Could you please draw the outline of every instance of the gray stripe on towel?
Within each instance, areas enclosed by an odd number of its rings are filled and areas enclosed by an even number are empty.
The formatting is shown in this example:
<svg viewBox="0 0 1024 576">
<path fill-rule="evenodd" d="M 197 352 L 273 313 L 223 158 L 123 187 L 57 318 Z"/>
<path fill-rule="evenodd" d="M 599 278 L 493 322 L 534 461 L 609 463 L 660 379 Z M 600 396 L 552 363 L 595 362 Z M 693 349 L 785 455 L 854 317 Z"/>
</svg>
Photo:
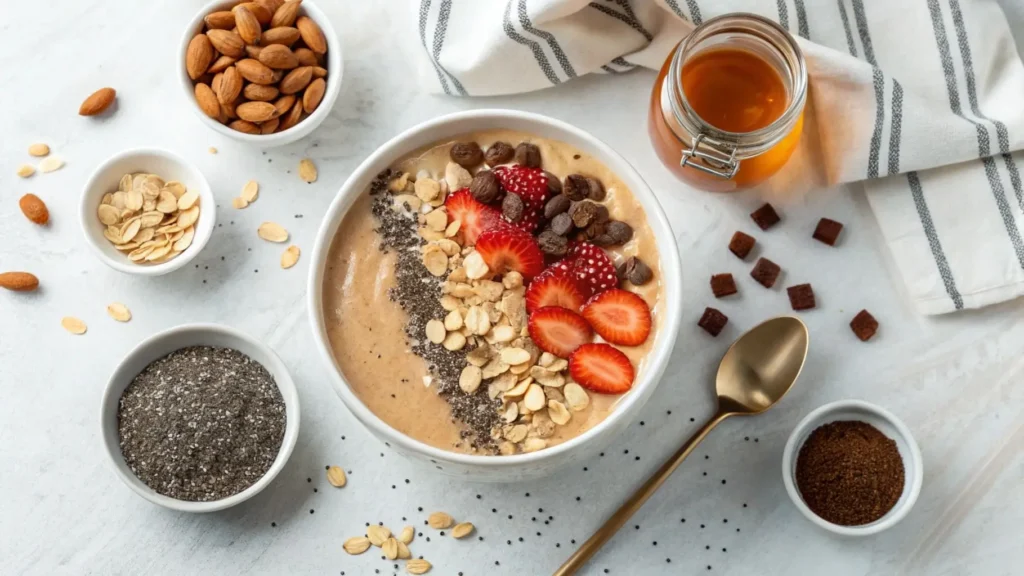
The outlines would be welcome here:
<svg viewBox="0 0 1024 576">
<path fill-rule="evenodd" d="M 864 51 L 865 58 L 873 67 L 873 84 L 876 106 L 876 114 L 875 123 L 870 144 L 868 163 L 867 178 L 879 177 L 879 157 L 885 113 L 884 102 L 884 76 L 877 64 L 874 55 L 864 7 L 863 0 L 853 0 L 853 8 L 859 34 Z"/>
<path fill-rule="evenodd" d="M 857 57 L 858 55 L 847 12 L 844 4 L 844 0 L 837 0 L 837 3 L 841 18 L 844 28 L 849 51 L 852 56 Z"/>
<path fill-rule="evenodd" d="M 916 171 L 907 172 L 908 182 L 912 193 L 912 197 L 920 219 L 934 259 L 947 293 L 953 302 L 957 311 L 964 307 L 962 298 L 956 287 L 949 265 L 935 230 L 927 204 L 925 200 L 921 184 Z"/>
<path fill-rule="evenodd" d="M 893 81 L 892 104 L 891 102 L 892 116 L 889 147 L 888 170 L 888 174 L 891 175 L 899 173 L 899 163 L 902 113 L 903 91 L 899 82 L 894 79 Z"/>
<path fill-rule="evenodd" d="M 530 49 L 543 73 L 553 85 L 560 84 L 561 81 L 551 66 L 538 43 L 523 36 L 517 33 L 513 26 L 510 16 L 511 12 L 511 7 L 513 0 L 508 0 L 506 6 L 503 18 L 503 29 L 507 36 L 514 41 Z"/>
<path fill-rule="evenodd" d="M 442 0 L 439 11 L 433 42 L 433 59 L 435 63 L 448 77 L 460 95 L 467 96 L 467 92 L 455 76 L 446 70 L 440 62 L 440 55 L 443 45 L 445 37 L 452 6 L 452 0 Z"/>
<path fill-rule="evenodd" d="M 786 0 L 776 0 L 779 17 L 779 22 L 782 27 L 788 30 L 789 29 L 788 10 L 786 3 Z"/>
<path fill-rule="evenodd" d="M 804 0 L 794 0 L 797 15 L 798 27 L 798 34 L 804 38 L 809 40 L 809 30 Z"/>
<path fill-rule="evenodd" d="M 568 78 L 575 78 L 577 75 L 574 68 L 555 37 L 549 32 L 534 27 L 527 11 L 526 0 L 519 0 L 518 7 L 518 15 L 520 23 L 525 31 L 529 32 L 540 38 L 545 40 Z"/>
<path fill-rule="evenodd" d="M 426 24 L 428 19 L 431 0 L 422 0 L 420 5 L 419 20 L 419 33 L 424 50 L 428 50 L 426 39 Z M 430 59 L 436 73 L 440 84 L 446 94 L 452 94 L 445 77 L 437 63 L 432 57 Z"/>
<path fill-rule="evenodd" d="M 653 40 L 653 35 L 648 31 L 637 21 L 626 14 L 623 14 L 607 6 L 593 2 L 592 1 L 588 6 L 624 23 L 629 26 L 634 30 L 644 36 L 649 43 Z"/>
</svg>

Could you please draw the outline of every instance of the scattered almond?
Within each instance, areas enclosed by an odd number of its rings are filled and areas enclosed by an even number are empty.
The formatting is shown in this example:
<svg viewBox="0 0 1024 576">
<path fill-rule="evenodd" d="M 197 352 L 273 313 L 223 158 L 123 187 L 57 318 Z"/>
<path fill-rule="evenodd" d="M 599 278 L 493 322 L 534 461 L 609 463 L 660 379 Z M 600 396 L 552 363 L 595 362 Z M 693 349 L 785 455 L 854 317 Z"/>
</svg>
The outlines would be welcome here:
<svg viewBox="0 0 1024 576">
<path fill-rule="evenodd" d="M 72 317 L 64 317 L 61 321 L 62 327 L 71 334 L 80 335 L 85 334 L 87 330 L 86 324 L 79 319 Z"/>
<path fill-rule="evenodd" d="M 353 555 L 362 554 L 370 548 L 371 542 L 367 537 L 352 537 L 344 542 L 343 548 L 348 554 Z"/>
<path fill-rule="evenodd" d="M 258 198 L 259 186 L 257 181 L 251 180 L 244 186 L 241 192 L 240 197 L 250 203 L 254 202 Z"/>
<path fill-rule="evenodd" d="M 288 232 L 282 227 L 280 225 L 273 222 L 263 222 L 258 229 L 258 234 L 260 238 L 272 242 L 280 243 L 288 241 L 289 236 Z"/>
<path fill-rule="evenodd" d="M 415 531 L 412 526 L 405 526 L 398 537 L 398 541 L 405 544 L 409 544 L 414 540 Z"/>
<path fill-rule="evenodd" d="M 337 487 L 344 487 L 347 482 L 347 477 L 344 469 L 338 466 L 330 466 L 326 472 L 327 479 L 332 486 Z"/>
<path fill-rule="evenodd" d="M 406 569 L 408 573 L 415 575 L 421 575 L 426 573 L 433 567 L 426 559 L 410 559 L 406 564 Z"/>
<path fill-rule="evenodd" d="M 318 172 L 314 163 L 309 159 L 304 159 L 299 162 L 298 173 L 300 178 L 307 183 L 312 183 L 316 181 L 318 176 Z"/>
<path fill-rule="evenodd" d="M 247 207 L 249 203 L 243 198 L 239 197 L 232 198 L 232 206 L 236 209 L 243 209 Z"/>
<path fill-rule="evenodd" d="M 40 172 L 46 173 L 54 172 L 64 166 L 64 161 L 55 156 L 49 156 L 40 162 L 38 167 Z"/>
<path fill-rule="evenodd" d="M 428 525 L 439 530 L 446 529 L 452 526 L 454 522 L 453 518 L 445 512 L 433 512 L 428 518 Z"/>
<path fill-rule="evenodd" d="M 401 541 L 398 541 L 398 559 L 411 559 L 411 552 L 407 544 Z"/>
<path fill-rule="evenodd" d="M 209 38 L 203 34 L 197 34 L 190 41 L 186 53 L 186 70 L 189 76 L 192 80 L 196 80 L 201 76 L 206 73 L 215 56 L 214 48 Z M 80 110 L 80 114 L 88 115 L 92 114 L 83 114 Z"/>
<path fill-rule="evenodd" d="M 385 557 L 390 560 L 394 560 L 398 558 L 398 542 L 395 538 L 391 537 L 384 541 L 381 547 Z"/>
<path fill-rule="evenodd" d="M 305 16 L 299 16 L 295 22 L 295 26 L 298 30 L 302 39 L 305 43 L 313 52 L 322 55 L 327 53 L 327 46 L 325 37 L 319 26 L 311 19 Z"/>
<path fill-rule="evenodd" d="M 107 312 L 110 317 L 119 322 L 127 322 L 131 320 L 132 316 L 130 311 L 124 304 L 118 303 L 114 303 L 107 306 Z"/>
<path fill-rule="evenodd" d="M 473 524 L 469 522 L 463 522 L 463 523 L 456 524 L 452 530 L 452 536 L 457 539 L 463 538 L 469 535 L 473 532 L 474 528 Z"/>
<path fill-rule="evenodd" d="M 280 264 L 283 269 L 288 269 L 294 266 L 298 262 L 300 255 L 300 250 L 296 245 L 291 245 L 283 253 L 280 260 Z"/>
<path fill-rule="evenodd" d="M 19 166 L 17 171 L 17 175 L 22 178 L 26 178 L 30 177 L 35 174 L 36 170 L 33 166 L 27 164 L 23 164 Z"/>
<path fill-rule="evenodd" d="M 49 212 L 44 202 L 37 196 L 33 194 L 25 194 L 19 201 L 19 206 L 23 214 L 32 222 L 39 225 L 44 225 L 48 223 L 49 217 Z"/>
<path fill-rule="evenodd" d="M 8 290 L 22 292 L 33 291 L 38 288 L 39 284 L 38 278 L 33 274 L 26 272 L 6 272 L 0 274 L 0 287 Z"/>
<path fill-rule="evenodd" d="M 387 539 L 391 537 L 391 533 L 389 529 L 385 527 L 377 525 L 370 525 L 367 529 L 367 535 L 371 544 L 378 547 L 382 546 Z"/>
<path fill-rule="evenodd" d="M 105 227 L 103 234 L 120 252 L 127 253 L 128 260 L 140 264 L 158 264 L 175 258 L 190 246 L 195 236 L 195 224 L 199 218 L 200 210 L 198 194 L 188 190 L 179 181 L 166 182 L 158 176 L 144 173 L 124 174 L 119 183 L 117 189 L 104 195 L 97 209 L 97 217 Z"/>
<path fill-rule="evenodd" d="M 50 149 L 48 145 L 44 143 L 37 143 L 29 146 L 28 151 L 29 155 L 36 157 L 45 157 L 50 153 Z"/>
<path fill-rule="evenodd" d="M 83 116 L 91 116 L 100 114 L 109 108 L 116 98 L 116 91 L 112 88 L 106 87 L 98 90 L 85 99 L 81 105 L 78 113 Z M 208 60 L 203 66 L 203 73 L 209 64 Z"/>
</svg>

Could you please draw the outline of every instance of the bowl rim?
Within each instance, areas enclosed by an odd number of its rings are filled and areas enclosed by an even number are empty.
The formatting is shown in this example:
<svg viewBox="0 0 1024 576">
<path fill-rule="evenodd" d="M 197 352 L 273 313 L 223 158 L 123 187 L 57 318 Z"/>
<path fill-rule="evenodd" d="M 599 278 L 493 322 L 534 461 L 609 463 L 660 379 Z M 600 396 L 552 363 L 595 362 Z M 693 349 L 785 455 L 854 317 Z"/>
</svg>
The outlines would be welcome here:
<svg viewBox="0 0 1024 576">
<path fill-rule="evenodd" d="M 284 362 L 270 347 L 242 331 L 223 325 L 211 323 L 190 323 L 173 327 L 153 334 L 136 345 L 120 360 L 108 379 L 102 395 L 98 421 L 100 428 L 100 441 L 108 458 L 108 463 L 122 482 L 138 495 L 155 504 L 177 511 L 199 513 L 218 511 L 237 505 L 253 497 L 270 484 L 286 465 L 297 443 L 300 421 L 300 407 L 297 390 Z M 243 342 L 259 350 L 268 362 L 252 358 L 270 371 L 282 396 L 288 416 L 281 447 L 271 466 L 262 477 L 243 491 L 221 499 L 207 502 L 193 502 L 181 500 L 160 494 L 147 486 L 123 464 L 123 456 L 118 444 L 105 433 L 109 418 L 116 418 L 116 408 L 111 414 L 111 398 L 115 393 L 119 397 L 128 386 L 120 387 L 126 366 L 133 359 L 146 352 L 148 348 L 176 335 L 189 333 L 219 333 L 228 339 Z"/>
<path fill-rule="evenodd" d="M 913 507 L 920 493 L 923 480 L 923 461 L 918 445 L 908 427 L 895 415 L 882 407 L 863 400 L 847 399 L 828 403 L 817 408 L 805 416 L 792 431 L 785 446 L 782 459 L 782 475 L 787 494 L 803 515 L 816 525 L 834 533 L 845 536 L 866 536 L 881 532 L 895 525 L 905 517 Z M 812 511 L 803 500 L 795 483 L 795 459 L 798 451 L 802 446 L 808 429 L 833 414 L 850 410 L 861 411 L 869 413 L 887 422 L 899 435 L 908 448 L 910 454 L 902 455 L 905 470 L 911 467 L 915 473 L 911 482 L 905 482 L 901 502 L 879 519 L 871 523 L 860 526 L 843 526 L 825 520 Z"/>
<path fill-rule="evenodd" d="M 681 322 L 682 294 L 681 264 L 675 236 L 659 200 L 634 167 L 608 144 L 586 131 L 559 120 L 540 114 L 515 110 L 485 108 L 446 114 L 417 124 L 403 131 L 380 146 L 353 171 L 336 194 L 324 216 L 318 230 L 309 273 L 307 299 L 309 316 L 315 344 L 328 368 L 332 386 L 345 405 L 361 423 L 397 446 L 444 463 L 491 469 L 511 469 L 556 459 L 596 439 L 633 411 L 633 405 L 647 400 L 659 383 L 670 360 Z M 351 389 L 336 364 L 325 335 L 321 302 L 323 273 L 333 236 L 327 234 L 335 221 L 340 222 L 351 206 L 349 198 L 365 192 L 376 173 L 378 164 L 392 162 L 413 150 L 403 150 L 402 143 L 415 136 L 433 131 L 443 131 L 444 126 L 464 121 L 485 121 L 506 120 L 539 124 L 586 142 L 594 156 L 628 184 L 633 197 L 645 197 L 644 213 L 658 243 L 659 257 L 663 279 L 665 308 L 662 314 L 663 322 L 657 337 L 663 339 L 654 346 L 647 357 L 651 360 L 645 367 L 644 376 L 601 422 L 583 433 L 560 444 L 531 453 L 508 455 L 471 455 L 436 448 L 402 433 L 385 422 L 366 406 Z"/>
<path fill-rule="evenodd" d="M 79 202 L 79 221 L 82 232 L 93 252 L 104 264 L 120 272 L 142 276 L 158 276 L 172 272 L 188 264 L 205 248 L 213 233 L 217 218 L 216 201 L 208 181 L 202 171 L 193 163 L 178 154 L 166 149 L 155 147 L 137 147 L 127 149 L 115 154 L 104 161 L 94 169 L 82 190 Z M 91 193 L 98 184 L 100 177 L 111 165 L 123 160 L 145 155 L 162 157 L 180 165 L 185 169 L 193 172 L 198 176 L 200 204 L 211 208 L 204 210 L 192 244 L 176 258 L 159 264 L 142 266 L 129 262 L 122 262 L 106 253 L 93 237 L 90 231 L 99 201 L 94 204 L 90 202 Z"/>
<path fill-rule="evenodd" d="M 330 113 L 340 92 L 344 70 L 343 48 L 335 30 L 326 14 L 310 0 L 303 0 L 300 9 L 300 15 L 306 15 L 319 25 L 328 44 L 328 58 L 326 63 L 328 72 L 327 86 L 323 99 L 314 112 L 294 126 L 282 132 L 264 135 L 255 135 L 243 133 L 233 129 L 210 118 L 201 110 L 195 100 L 194 85 L 185 68 L 185 61 L 188 45 L 208 13 L 239 4 L 238 0 L 213 0 L 201 8 L 190 21 L 183 31 L 179 48 L 175 53 L 175 64 L 187 105 L 205 126 L 222 135 L 244 143 L 270 147 L 288 144 L 306 136 L 318 127 Z"/>
</svg>

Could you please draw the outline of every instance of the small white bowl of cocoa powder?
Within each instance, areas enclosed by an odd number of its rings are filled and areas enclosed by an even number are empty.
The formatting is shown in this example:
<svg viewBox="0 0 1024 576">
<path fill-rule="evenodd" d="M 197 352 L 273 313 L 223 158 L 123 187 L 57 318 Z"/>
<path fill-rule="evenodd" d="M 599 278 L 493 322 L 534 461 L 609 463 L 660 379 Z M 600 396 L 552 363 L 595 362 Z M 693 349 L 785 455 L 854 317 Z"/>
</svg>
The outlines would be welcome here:
<svg viewBox="0 0 1024 576">
<path fill-rule="evenodd" d="M 923 467 L 920 451 L 910 431 L 895 415 L 880 407 L 861 400 L 843 400 L 821 406 L 806 416 L 791 433 L 784 450 L 782 468 L 785 487 L 796 507 L 813 523 L 831 532 L 845 536 L 864 536 L 878 533 L 895 525 L 909 513 L 922 489 Z"/>
</svg>

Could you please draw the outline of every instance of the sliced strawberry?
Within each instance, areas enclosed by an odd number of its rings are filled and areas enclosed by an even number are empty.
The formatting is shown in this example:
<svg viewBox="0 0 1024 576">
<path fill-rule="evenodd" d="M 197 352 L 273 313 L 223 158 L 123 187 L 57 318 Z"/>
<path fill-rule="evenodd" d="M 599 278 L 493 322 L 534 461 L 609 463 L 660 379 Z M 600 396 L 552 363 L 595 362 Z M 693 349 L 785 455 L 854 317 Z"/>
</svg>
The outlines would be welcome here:
<svg viewBox="0 0 1024 576">
<path fill-rule="evenodd" d="M 534 343 L 542 350 L 563 358 L 568 358 L 578 347 L 591 341 L 593 337 L 593 331 L 585 319 L 575 312 L 564 308 L 551 306 L 537 309 L 529 316 L 528 327 L 530 336 Z"/>
<path fill-rule="evenodd" d="M 496 167 L 493 172 L 507 192 L 515 193 L 522 199 L 525 206 L 522 217 L 512 225 L 522 230 L 532 232 L 536 227 L 540 220 L 549 191 L 547 178 L 542 170 L 538 168 L 531 168 L 519 165 Z"/>
<path fill-rule="evenodd" d="M 552 266 L 533 279 L 525 294 L 527 313 L 543 307 L 556 306 L 571 310 L 575 312 L 579 311 L 585 300 L 571 271 Z"/>
<path fill-rule="evenodd" d="M 500 210 L 481 203 L 474 199 L 468 189 L 461 189 L 448 196 L 445 202 L 449 223 L 457 220 L 461 222 L 460 227 L 467 245 L 474 244 L 482 232 L 504 226 Z"/>
<path fill-rule="evenodd" d="M 610 343 L 627 346 L 636 346 L 642 344 L 650 334 L 652 321 L 649 307 L 643 298 L 632 292 L 615 288 L 593 296 L 583 307 L 582 315 L 600 336 Z"/>
<path fill-rule="evenodd" d="M 582 386 L 594 392 L 606 394 L 618 394 L 628 391 L 632 386 L 635 375 L 633 367 L 628 357 L 616 348 L 604 343 L 590 343 L 579 346 L 569 359 L 569 366 L 570 374 L 575 381 Z"/>
<path fill-rule="evenodd" d="M 498 228 L 483 232 L 476 241 L 476 248 L 493 274 L 504 274 L 511 270 L 519 272 L 524 278 L 529 279 L 541 273 L 544 268 L 543 254 L 533 237 L 528 233 L 511 228 Z"/>
<path fill-rule="evenodd" d="M 571 246 L 566 257 L 572 267 L 584 296 L 588 298 L 593 295 L 618 286 L 618 280 L 615 268 L 608 256 L 602 248 L 586 242 L 578 242 Z"/>
</svg>

